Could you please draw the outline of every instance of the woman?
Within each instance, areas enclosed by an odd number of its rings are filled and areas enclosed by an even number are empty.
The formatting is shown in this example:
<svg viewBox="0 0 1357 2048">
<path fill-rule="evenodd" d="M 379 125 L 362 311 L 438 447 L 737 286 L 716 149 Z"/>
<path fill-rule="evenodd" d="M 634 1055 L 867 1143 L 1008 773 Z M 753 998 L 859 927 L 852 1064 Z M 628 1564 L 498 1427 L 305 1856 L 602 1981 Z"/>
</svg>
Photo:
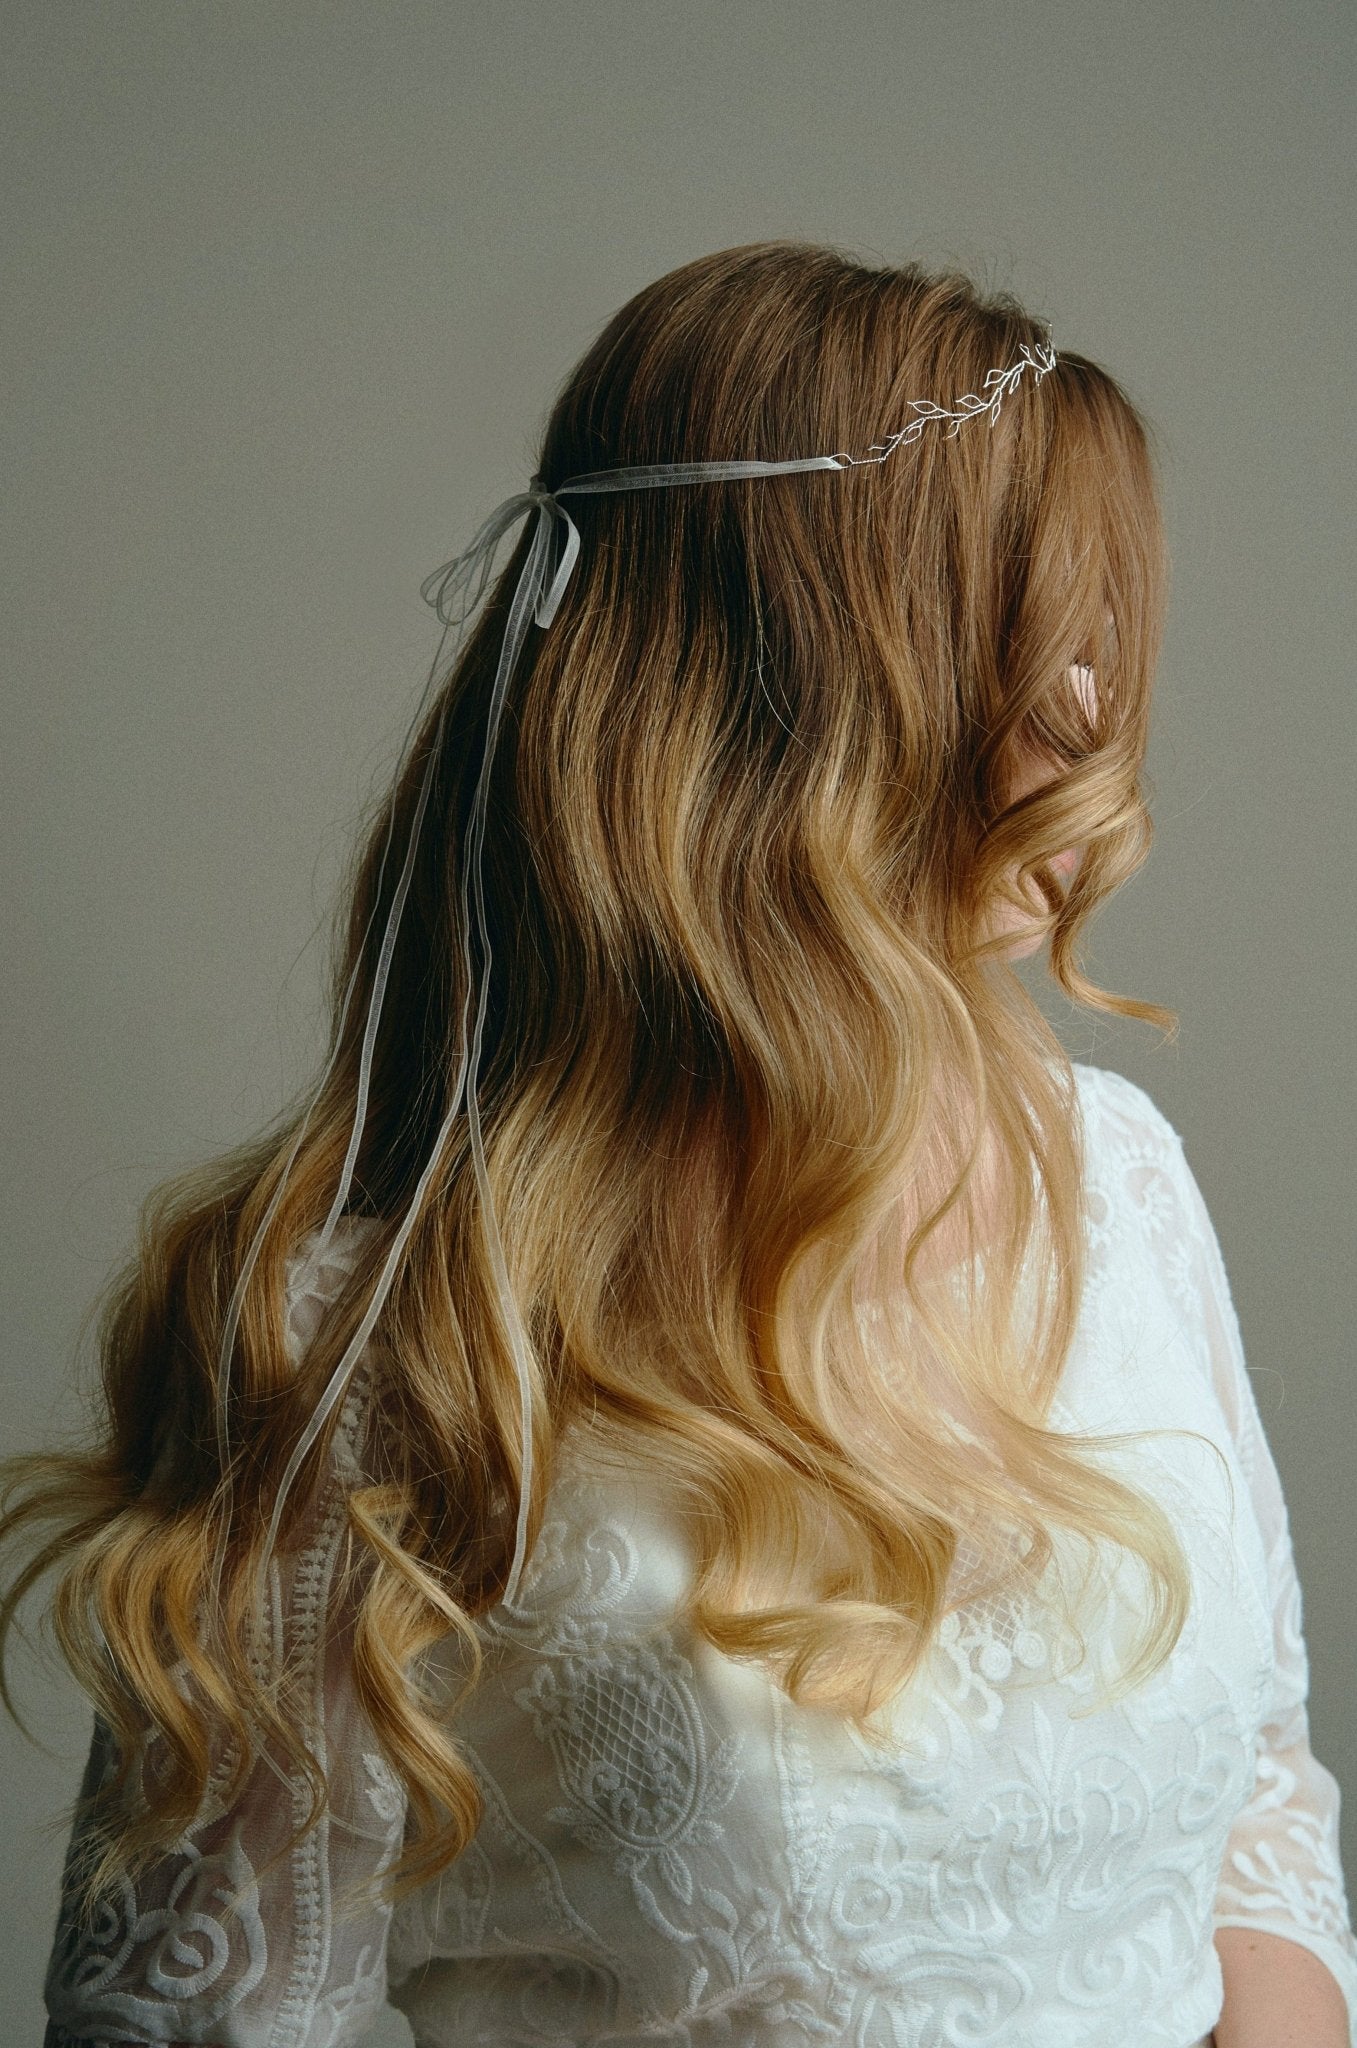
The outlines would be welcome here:
<svg viewBox="0 0 1357 2048">
<path fill-rule="evenodd" d="M 1335 2048 L 1357 2036 L 1357 1967 L 1336 1848 L 1337 1787 L 1307 1744 L 1305 1655 L 1285 1507 L 1249 1386 L 1216 1239 L 1176 1136 L 1145 1094 L 1113 1073 L 1069 1063 L 1011 966 L 1046 939 L 1058 985 L 1094 1009 L 1171 1021 L 1082 977 L 1077 942 L 1089 916 L 1143 861 L 1150 831 L 1139 787 L 1165 575 L 1144 423 L 1104 370 L 1061 352 L 1009 297 L 796 244 L 726 250 L 663 278 L 621 309 L 569 379 L 549 419 L 537 477 L 427 589 L 449 620 L 475 604 L 500 533 L 533 522 L 440 685 L 356 869 L 336 982 L 333 1052 L 311 1102 L 263 1140 L 160 1194 L 103 1320 L 108 1426 L 90 1450 L 16 1462 L 5 1532 L 53 1526 L 3 1613 L 52 1565 L 58 1638 L 98 1710 L 48 1978 L 49 2039 L 321 2048 L 357 2041 L 388 1994 L 421 2043 L 1040 2044 Z"/>
</svg>

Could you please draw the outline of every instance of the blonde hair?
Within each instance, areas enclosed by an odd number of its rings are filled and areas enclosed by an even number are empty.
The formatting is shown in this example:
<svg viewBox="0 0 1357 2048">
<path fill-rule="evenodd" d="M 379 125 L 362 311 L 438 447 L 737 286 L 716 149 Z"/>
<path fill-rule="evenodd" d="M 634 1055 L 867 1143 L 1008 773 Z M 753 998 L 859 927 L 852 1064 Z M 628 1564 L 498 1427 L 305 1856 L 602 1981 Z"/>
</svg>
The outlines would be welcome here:
<svg viewBox="0 0 1357 2048">
<path fill-rule="evenodd" d="M 879 467 L 572 500 L 584 553 L 558 621 L 530 638 L 498 745 L 483 857 L 494 964 L 479 1091 L 489 1177 L 534 1365 L 535 1535 L 568 1425 L 649 1464 L 683 1501 L 695 1543 L 690 1623 L 717 1650 L 761 1663 L 795 1699 L 832 1707 L 867 1729 L 934 1643 L 961 1542 L 1035 1585 L 1060 1530 L 1140 1559 L 1149 1589 L 1128 1687 L 1167 1658 L 1187 1613 L 1187 1567 L 1166 1513 L 1112 1473 L 1045 1421 L 1071 1342 L 1082 1286 L 1082 1157 L 1071 1066 L 992 931 L 996 906 L 1040 900 L 1054 978 L 1075 1002 L 1167 1025 L 1168 1012 L 1092 986 L 1077 955 L 1087 918 L 1143 861 L 1150 835 L 1140 783 L 1166 573 L 1146 426 L 1107 372 L 1062 348 L 1054 372 L 954 438 L 932 433 Z M 445 1110 L 462 1002 L 458 867 L 494 664 L 526 534 L 429 712 L 394 792 L 399 845 L 432 746 L 438 765 L 378 1037 L 355 1209 L 374 1220 L 350 1277 L 298 1366 L 283 1341 L 286 1262 L 326 1213 L 352 1118 L 361 1024 L 390 886 L 384 810 L 369 827 L 343 911 L 334 977 L 334 1059 L 244 1302 L 229 1398 L 238 1455 L 225 1488 L 211 1423 L 222 1320 L 240 1263 L 296 1138 L 302 1113 L 148 1200 L 135 1254 L 105 1295 L 100 1328 L 106 1415 L 95 1443 L 8 1461 L 3 1537 L 48 1533 L 6 1588 L 0 1630 L 49 1568 L 58 1643 L 114 1735 L 124 1768 L 103 1791 L 103 1875 L 140 1866 L 192 1822 L 223 1740 L 240 1790 L 260 1739 L 276 1739 L 324 1808 L 326 1780 L 301 1718 L 249 1659 L 253 1568 L 287 1456 L 357 1321 Z M 364 1479 L 348 1494 L 348 1621 L 358 1698 L 412 1800 L 400 1890 L 431 1877 L 471 1840 L 480 1800 L 453 1730 L 416 1677 L 423 1652 L 455 1631 L 479 1671 L 475 1623 L 507 1578 L 520 1460 L 518 1392 L 462 1133 L 447 1146 L 373 1340 Z M 907 422 L 915 397 L 952 401 L 1045 332 L 1013 299 L 910 266 L 870 268 L 827 248 L 771 242 L 719 252 L 663 276 L 621 308 L 568 379 L 549 417 L 538 467 L 546 483 L 616 464 L 861 450 Z M 166 1747 L 151 1807 L 130 1799 L 127 1761 L 148 1718 Z M 293 1493 L 281 1540 L 294 1542 L 331 1450 L 332 1418 Z M 886 1309 L 890 1368 L 863 1332 L 867 1302 Z M 1044 762 L 1045 786 L 1015 799 L 1020 764 Z M 1076 842 L 1084 855 L 1067 887 L 1049 861 Z M 788 1562 L 817 1572 L 813 1596 L 789 1594 Z"/>
</svg>

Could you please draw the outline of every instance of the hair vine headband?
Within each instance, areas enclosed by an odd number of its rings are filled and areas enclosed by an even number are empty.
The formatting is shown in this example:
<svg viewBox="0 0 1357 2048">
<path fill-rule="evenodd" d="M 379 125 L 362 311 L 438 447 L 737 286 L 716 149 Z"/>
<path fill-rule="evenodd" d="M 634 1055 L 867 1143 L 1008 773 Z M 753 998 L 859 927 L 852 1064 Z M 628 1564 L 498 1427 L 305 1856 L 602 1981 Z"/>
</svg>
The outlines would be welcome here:
<svg viewBox="0 0 1357 2048">
<path fill-rule="evenodd" d="M 980 393 L 968 393 L 949 407 L 930 400 L 911 400 L 908 424 L 859 456 L 844 452 L 783 460 L 714 460 L 623 467 L 580 473 L 548 490 L 540 476 L 489 514 L 466 549 L 426 578 L 420 590 L 445 627 L 401 751 L 403 760 L 454 632 L 454 654 L 489 581 L 498 543 L 519 520 L 536 511 L 536 524 L 509 608 L 488 706 L 485 746 L 471 811 L 461 883 L 461 936 L 466 988 L 460 1023 L 460 1062 L 448 1109 L 386 1257 L 371 1300 L 291 1453 L 276 1494 L 259 1569 L 261 1583 L 276 1541 L 285 1499 L 303 1461 L 341 1398 L 378 1319 L 465 1093 L 470 1145 L 484 1212 L 487 1244 L 515 1360 L 521 1400 L 521 1480 L 514 1555 L 503 1599 L 510 1602 L 523 1574 L 532 1483 L 531 1378 L 526 1339 L 512 1293 L 486 1169 L 476 1091 L 492 961 L 480 868 L 489 775 L 505 694 L 531 620 L 547 629 L 556 616 L 580 554 L 580 534 L 562 498 L 878 464 L 937 426 L 953 439 L 965 423 L 986 414 L 992 424 L 1026 372 L 1036 384 L 1056 365 L 1055 350 L 1048 343 L 1025 343 L 1011 364 L 988 371 Z M 348 1200 L 367 1114 L 374 1046 L 396 940 L 441 743 L 445 702 L 419 789 L 401 870 L 389 906 L 364 1028 L 353 1121 L 341 1175 L 325 1222 L 307 1256 L 311 1265 L 323 1258 Z M 234 1286 L 224 1324 L 217 1378 L 217 1432 L 225 1498 L 230 1504 L 229 1371 L 245 1291 L 310 1120 L 337 1056 L 359 968 L 356 964 L 343 998 L 332 1050 Z M 482 965 L 475 1025 L 468 1053 L 466 1031 L 473 975 L 468 914 L 468 896 L 473 894 Z M 393 793 L 375 895 L 379 898 L 395 822 Z M 217 1545 L 218 1582 L 230 1515 L 224 1512 Z M 552 570 L 551 560 L 558 527 L 562 535 L 560 558 Z"/>
</svg>

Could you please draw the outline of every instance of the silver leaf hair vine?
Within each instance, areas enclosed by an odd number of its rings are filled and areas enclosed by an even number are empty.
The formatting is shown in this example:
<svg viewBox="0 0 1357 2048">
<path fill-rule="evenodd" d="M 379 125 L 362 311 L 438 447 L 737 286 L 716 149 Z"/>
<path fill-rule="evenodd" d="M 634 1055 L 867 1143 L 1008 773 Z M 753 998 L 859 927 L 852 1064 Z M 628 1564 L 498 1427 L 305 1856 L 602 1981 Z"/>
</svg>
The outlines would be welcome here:
<svg viewBox="0 0 1357 2048">
<path fill-rule="evenodd" d="M 443 662 L 450 632 L 454 656 L 490 579 L 498 543 L 521 519 L 536 512 L 534 532 L 511 600 L 488 706 L 485 746 L 467 829 L 467 857 L 462 862 L 461 935 L 466 991 L 461 1014 L 459 1066 L 448 1109 L 389 1249 L 370 1301 L 289 1457 L 274 1501 L 259 1569 L 261 1584 L 275 1546 L 286 1496 L 309 1451 L 341 1399 L 380 1314 L 464 1097 L 471 1151 L 484 1213 L 487 1245 L 515 1362 L 521 1401 L 521 1479 L 514 1554 L 503 1600 L 510 1603 L 523 1575 L 533 1475 L 531 1379 L 526 1336 L 514 1301 L 486 1169 L 476 1089 L 487 1004 L 491 956 L 480 865 L 490 771 L 506 691 L 531 621 L 546 630 L 555 618 L 579 557 L 581 537 L 563 498 L 879 464 L 935 427 L 953 439 L 968 422 L 987 415 L 991 424 L 1027 372 L 1036 384 L 1055 367 L 1056 353 L 1048 343 L 1025 343 L 1011 364 L 988 371 L 980 393 L 968 393 L 949 407 L 928 399 L 911 401 L 909 422 L 860 456 L 844 452 L 781 460 L 713 460 L 622 467 L 578 474 L 548 490 L 540 476 L 489 514 L 466 549 L 431 574 L 420 588 L 445 628 L 403 745 L 403 761 Z M 326 1219 L 308 1257 L 313 1265 L 323 1257 L 348 1201 L 367 1115 L 374 1047 L 394 950 L 442 739 L 446 700 L 429 751 L 380 947 L 363 1035 L 353 1121 L 341 1175 Z M 218 1588 L 229 1520 L 230 1475 L 229 1376 L 243 1297 L 312 1115 L 334 1065 L 359 971 L 356 964 L 342 1001 L 333 1048 L 242 1265 L 225 1316 L 216 1386 L 217 1438 L 226 1504 L 217 1545 Z M 472 897 L 483 965 L 470 1048 L 466 1036 L 473 978 L 468 898 Z M 375 895 L 379 898 L 394 829 L 395 798 L 393 792 Z M 559 559 L 551 566 L 557 529 L 562 536 Z"/>
</svg>

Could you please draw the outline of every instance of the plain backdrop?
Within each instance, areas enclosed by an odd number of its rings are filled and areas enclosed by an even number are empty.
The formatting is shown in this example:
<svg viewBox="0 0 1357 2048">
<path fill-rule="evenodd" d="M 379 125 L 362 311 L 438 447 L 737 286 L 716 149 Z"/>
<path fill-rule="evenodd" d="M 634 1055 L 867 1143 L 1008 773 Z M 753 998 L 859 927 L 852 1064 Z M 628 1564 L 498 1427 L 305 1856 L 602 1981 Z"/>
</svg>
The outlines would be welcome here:
<svg viewBox="0 0 1357 2048">
<path fill-rule="evenodd" d="M 323 928 L 357 812 L 391 765 L 437 636 L 417 586 L 532 469 L 536 436 L 559 381 L 616 306 L 655 275 L 712 248 L 777 235 L 828 240 L 877 261 L 917 256 L 1017 291 L 1065 345 L 1106 361 L 1156 423 L 1175 572 L 1150 765 L 1158 837 L 1150 864 L 1097 923 L 1090 965 L 1104 982 L 1175 1006 L 1180 1038 L 1059 1013 L 1072 1051 L 1146 1085 L 1181 1132 L 1221 1234 L 1261 1406 L 1289 1496 L 1312 1658 L 1313 1745 L 1344 1785 L 1357 1789 L 1357 1687 L 1354 1683 L 1353 920 L 1353 108 L 1357 11 L 1318 0 L 1038 0 L 911 5 L 895 0 L 533 0 L 495 6 L 343 0 L 6 0 L 3 21 L 3 750 L 6 841 L 3 1448 L 27 1447 L 74 1420 L 91 1361 L 86 1314 L 154 1184 L 266 1122 L 315 1057 Z M 4 1727 L 3 2039 L 35 2043 L 64 1828 L 89 1729 L 70 1681 L 30 1661 L 15 1676 L 42 1749 Z"/>
</svg>

